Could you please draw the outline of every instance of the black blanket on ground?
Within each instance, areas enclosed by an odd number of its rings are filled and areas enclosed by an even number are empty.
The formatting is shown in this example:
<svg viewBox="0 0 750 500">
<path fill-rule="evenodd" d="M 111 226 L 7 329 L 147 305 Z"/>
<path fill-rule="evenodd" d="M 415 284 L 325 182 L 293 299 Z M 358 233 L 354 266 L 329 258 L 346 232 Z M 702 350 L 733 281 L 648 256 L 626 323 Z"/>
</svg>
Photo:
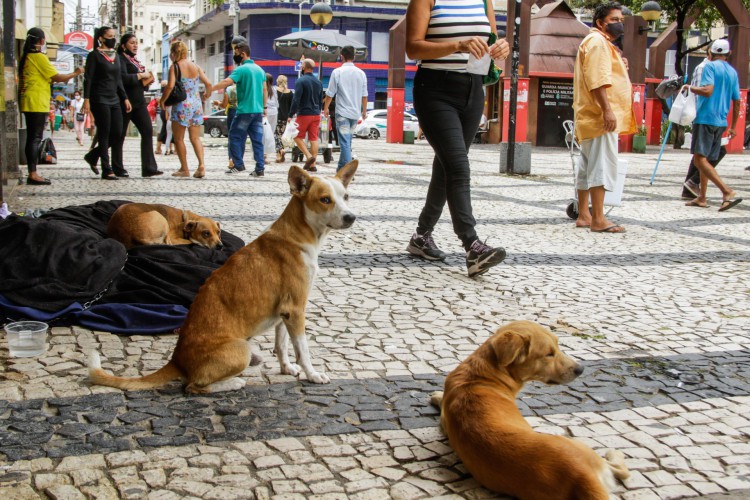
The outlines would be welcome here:
<svg viewBox="0 0 750 500">
<path fill-rule="evenodd" d="M 74 206 L 53 210 L 36 219 L 12 215 L 0 222 L 0 294 L 17 304 L 45 311 L 58 311 L 75 302 L 83 304 L 95 299 L 97 295 L 106 290 L 97 303 L 136 304 L 171 304 L 189 307 L 206 278 L 244 244 L 243 240 L 222 230 L 223 250 L 212 250 L 192 244 L 175 246 L 157 245 L 136 247 L 127 252 L 124 245 L 106 236 L 107 224 L 113 212 L 126 201 L 100 201 L 90 205 Z"/>
</svg>

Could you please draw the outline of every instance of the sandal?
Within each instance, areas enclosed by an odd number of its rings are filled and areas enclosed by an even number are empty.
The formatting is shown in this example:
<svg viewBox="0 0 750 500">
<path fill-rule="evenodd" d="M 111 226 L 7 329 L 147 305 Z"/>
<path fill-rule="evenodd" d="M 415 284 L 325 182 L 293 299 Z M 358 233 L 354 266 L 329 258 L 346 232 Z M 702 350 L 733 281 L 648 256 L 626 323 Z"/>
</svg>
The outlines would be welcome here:
<svg viewBox="0 0 750 500">
<path fill-rule="evenodd" d="M 194 172 L 193 176 L 194 178 L 198 178 L 198 179 L 206 177 L 205 176 L 205 172 L 204 168 L 199 168 Z"/>
<path fill-rule="evenodd" d="M 190 175 L 189 171 L 187 172 L 186 172 L 182 170 L 180 170 L 173 172 L 171 175 L 174 177 L 189 177 Z"/>
<path fill-rule="evenodd" d="M 692 207 L 707 208 L 709 207 L 708 203 L 704 202 L 698 202 L 696 198 L 684 204 L 686 205 L 684 206 Z"/>
<path fill-rule="evenodd" d="M 717 210 L 720 212 L 726 211 L 730 209 L 738 204 L 743 201 L 742 198 L 734 198 L 736 199 L 726 200 L 723 201 L 721 207 Z"/>
</svg>

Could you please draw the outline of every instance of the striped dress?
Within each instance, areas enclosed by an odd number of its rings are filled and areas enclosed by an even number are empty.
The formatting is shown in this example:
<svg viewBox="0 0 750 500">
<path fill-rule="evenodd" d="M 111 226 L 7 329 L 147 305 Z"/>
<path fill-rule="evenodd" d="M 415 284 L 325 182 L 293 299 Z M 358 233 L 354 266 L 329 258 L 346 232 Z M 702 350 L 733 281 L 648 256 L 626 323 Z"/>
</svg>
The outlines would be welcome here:
<svg viewBox="0 0 750 500">
<path fill-rule="evenodd" d="M 436 42 L 459 41 L 468 39 L 474 36 L 480 36 L 487 39 L 492 31 L 482 0 L 435 0 L 431 13 L 425 40 Z M 437 59 L 422 60 L 418 65 L 423 68 L 451 71 L 465 73 L 469 54 L 457 52 Z"/>
</svg>

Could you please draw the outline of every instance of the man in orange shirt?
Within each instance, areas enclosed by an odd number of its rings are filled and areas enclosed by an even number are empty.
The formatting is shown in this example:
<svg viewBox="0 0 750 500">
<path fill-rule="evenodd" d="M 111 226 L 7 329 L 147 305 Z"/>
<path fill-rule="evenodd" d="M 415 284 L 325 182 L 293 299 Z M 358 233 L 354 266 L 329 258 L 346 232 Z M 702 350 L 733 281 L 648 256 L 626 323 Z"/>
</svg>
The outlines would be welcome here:
<svg viewBox="0 0 750 500">
<path fill-rule="evenodd" d="M 578 194 L 579 215 L 575 227 L 589 227 L 592 232 L 623 233 L 626 229 L 609 221 L 604 214 L 604 193 L 614 189 L 617 176 L 618 134 L 635 133 L 635 120 L 632 108 L 632 89 L 625 64 L 618 49 L 613 43 L 624 33 L 622 7 L 617 2 L 607 2 L 596 7 L 593 19 L 593 27 L 579 47 L 574 72 L 574 107 L 576 136 L 581 146 L 581 157 L 577 168 L 576 187 Z M 592 211 L 587 210 L 590 196 Z"/>
</svg>

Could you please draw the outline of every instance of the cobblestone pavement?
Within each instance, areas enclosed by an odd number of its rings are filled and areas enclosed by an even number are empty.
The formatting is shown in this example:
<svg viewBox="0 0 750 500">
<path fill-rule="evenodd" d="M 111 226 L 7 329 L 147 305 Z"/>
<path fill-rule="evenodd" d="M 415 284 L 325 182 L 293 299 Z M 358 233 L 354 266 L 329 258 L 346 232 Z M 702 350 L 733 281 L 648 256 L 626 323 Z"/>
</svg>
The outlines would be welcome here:
<svg viewBox="0 0 750 500">
<path fill-rule="evenodd" d="M 34 359 L 9 359 L 6 342 L 0 344 L 0 498 L 206 498 L 350 498 L 354 499 L 493 498 L 471 478 L 439 432 L 437 413 L 428 403 L 428 394 L 441 386 L 444 376 L 502 324 L 515 319 L 533 319 L 555 331 L 564 350 L 586 364 L 586 373 L 568 387 L 527 386 L 518 404 L 537 431 L 578 437 L 595 449 L 616 448 L 624 452 L 633 476 L 615 492 L 622 499 L 707 498 L 750 498 L 750 175 L 744 155 L 730 155 L 720 164 L 720 173 L 747 201 L 726 213 L 718 213 L 718 191 L 710 189 L 712 209 L 685 208 L 678 195 L 690 155 L 667 149 L 654 185 L 648 183 L 658 150 L 631 156 L 622 207 L 614 207 L 610 218 L 628 228 L 624 235 L 595 234 L 575 228 L 565 211 L 573 193 L 571 159 L 564 149 L 534 149 L 531 177 L 497 175 L 499 159 L 496 146 L 475 146 L 471 152 L 473 203 L 480 237 L 509 250 L 506 262 L 478 279 L 467 279 L 463 255 L 446 210 L 434 237 L 449 256 L 445 263 L 431 264 L 413 259 L 404 251 L 423 201 L 432 166 L 429 145 L 389 145 L 382 141 L 356 140 L 354 149 L 362 164 L 349 191 L 358 220 L 350 230 L 332 234 L 324 246 L 307 316 L 313 362 L 333 378 L 330 385 L 315 385 L 279 374 L 271 334 L 259 339 L 265 362 L 244 372 L 248 382 L 243 390 L 198 397 L 184 396 L 177 384 L 163 390 L 127 393 L 86 383 L 85 354 L 93 346 L 102 353 L 104 367 L 124 376 L 145 373 L 160 367 L 174 346 L 175 336 L 119 336 L 77 327 L 52 327 L 48 352 Z M 43 209 L 115 199 L 166 203 L 218 219 L 223 228 L 249 241 L 277 217 L 288 200 L 287 165 L 268 164 L 264 179 L 225 176 L 226 141 L 208 139 L 206 179 L 140 178 L 135 163 L 129 168 L 133 178 L 105 183 L 93 177 L 71 135 L 55 134 L 61 164 L 39 168 L 53 186 L 6 186 L 6 197 L 12 210 Z M 177 168 L 177 157 L 157 157 L 167 174 Z M 137 139 L 126 140 L 127 157 L 137 160 Z M 333 173 L 333 164 L 320 169 L 323 174 Z M 190 152 L 191 171 L 197 162 Z"/>
</svg>

